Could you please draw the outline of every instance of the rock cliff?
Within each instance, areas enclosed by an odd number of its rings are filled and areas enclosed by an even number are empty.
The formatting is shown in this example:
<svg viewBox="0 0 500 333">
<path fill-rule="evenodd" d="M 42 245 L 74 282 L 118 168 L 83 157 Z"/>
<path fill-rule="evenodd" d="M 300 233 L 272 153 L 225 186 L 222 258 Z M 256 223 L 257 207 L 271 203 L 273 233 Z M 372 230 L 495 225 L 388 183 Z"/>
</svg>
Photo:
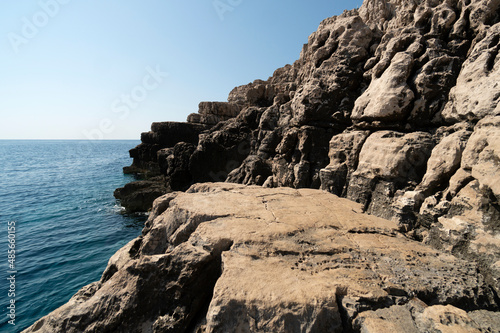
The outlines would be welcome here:
<svg viewBox="0 0 500 333">
<path fill-rule="evenodd" d="M 162 178 L 120 195 L 116 195 L 129 210 L 149 210 L 153 197 L 174 190 L 186 190 L 192 183 L 222 181 L 270 187 L 319 188 L 361 203 L 365 212 L 398 222 L 400 229 L 415 239 L 466 258 L 479 260 L 499 294 L 500 258 L 500 83 L 500 0 L 366 0 L 361 7 L 323 21 L 304 46 L 299 59 L 294 64 L 278 69 L 267 81 L 259 80 L 231 91 L 227 102 L 200 103 L 199 113 L 188 116 L 187 133 L 200 133 L 187 139 L 168 128 L 178 123 L 153 124 L 152 132 L 143 134 L 143 143 L 132 151 L 134 171 L 159 173 Z M 168 143 L 154 138 L 170 136 Z"/>
<path fill-rule="evenodd" d="M 241 331 L 268 331 L 313 332 L 350 330 L 368 332 L 406 331 L 411 332 L 472 331 L 498 333 L 498 312 L 500 296 L 500 0 L 366 0 L 361 7 L 324 20 L 308 40 L 296 62 L 279 69 L 267 80 L 258 80 L 231 90 L 227 102 L 202 102 L 186 123 L 154 123 L 150 132 L 141 134 L 142 143 L 130 152 L 135 162 L 124 171 L 144 175 L 147 179 L 114 192 L 129 211 L 149 210 L 154 199 L 165 193 L 154 206 L 142 238 L 131 243 L 112 258 L 102 280 L 75 295 L 71 302 L 34 326 L 48 330 L 77 330 L 88 325 L 97 331 L 124 331 L 127 324 L 136 331 L 230 331 L 236 327 Z M 226 181 L 226 185 L 191 185 Z M 246 188 L 228 183 L 261 186 Z M 332 194 L 311 190 L 319 188 Z"/>
</svg>

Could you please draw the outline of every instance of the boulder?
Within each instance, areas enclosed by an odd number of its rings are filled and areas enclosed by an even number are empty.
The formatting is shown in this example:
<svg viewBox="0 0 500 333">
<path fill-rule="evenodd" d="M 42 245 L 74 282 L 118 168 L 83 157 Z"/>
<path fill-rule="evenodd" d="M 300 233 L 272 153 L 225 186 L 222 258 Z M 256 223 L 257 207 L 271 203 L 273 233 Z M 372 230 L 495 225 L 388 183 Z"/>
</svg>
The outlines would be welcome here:
<svg viewBox="0 0 500 333">
<path fill-rule="evenodd" d="M 157 178 L 159 179 L 137 181 L 126 184 L 123 188 L 119 188 L 114 191 L 114 197 L 119 200 L 122 206 L 125 207 L 126 211 L 131 213 L 140 212 L 145 212 L 150 210 L 155 199 L 167 192 L 167 187 L 163 184 L 162 178 Z"/>
<path fill-rule="evenodd" d="M 355 122 L 365 121 L 370 122 L 374 121 L 391 123 L 400 122 L 406 118 L 410 106 L 415 95 L 406 82 L 412 70 L 413 62 L 412 56 L 406 53 L 400 52 L 394 56 L 389 66 L 379 78 L 374 78 L 367 90 L 356 100 L 351 118 Z"/>
<path fill-rule="evenodd" d="M 406 134 L 393 131 L 377 131 L 368 137 L 362 147 L 359 156 L 359 162 L 356 170 L 351 176 L 347 191 L 347 198 L 362 203 L 368 212 L 387 218 L 392 218 L 394 214 L 391 206 L 397 191 L 414 187 L 422 178 L 425 172 L 426 163 L 434 146 L 432 138 L 427 132 L 414 132 Z"/>
</svg>

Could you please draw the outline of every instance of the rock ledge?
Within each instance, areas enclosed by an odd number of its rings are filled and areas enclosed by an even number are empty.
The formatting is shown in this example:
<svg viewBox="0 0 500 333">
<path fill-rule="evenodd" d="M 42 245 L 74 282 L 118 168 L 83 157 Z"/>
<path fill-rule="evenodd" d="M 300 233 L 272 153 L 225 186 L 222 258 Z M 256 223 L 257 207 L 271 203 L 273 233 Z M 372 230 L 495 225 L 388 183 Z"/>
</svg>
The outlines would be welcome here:
<svg viewBox="0 0 500 333">
<path fill-rule="evenodd" d="M 178 192 L 167 194 L 157 199 L 141 236 L 118 251 L 111 259 L 100 281 L 83 288 L 68 303 L 37 322 L 24 332 L 308 332 L 387 332 L 390 327 L 395 331 L 422 332 L 440 332 L 444 329 L 455 332 L 498 332 L 499 313 L 487 310 L 498 310 L 494 294 L 475 264 L 409 239 L 399 232 L 398 223 L 362 213 L 362 205 L 320 190 L 283 188 L 275 189 L 224 183 L 205 183 L 192 186 L 186 193 Z"/>
</svg>

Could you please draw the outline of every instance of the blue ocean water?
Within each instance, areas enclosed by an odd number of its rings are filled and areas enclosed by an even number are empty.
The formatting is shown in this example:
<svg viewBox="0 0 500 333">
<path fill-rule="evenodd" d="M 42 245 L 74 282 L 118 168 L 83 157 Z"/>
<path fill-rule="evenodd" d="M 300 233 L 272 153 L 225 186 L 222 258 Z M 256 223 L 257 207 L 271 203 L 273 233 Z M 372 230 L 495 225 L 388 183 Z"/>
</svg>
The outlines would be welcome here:
<svg viewBox="0 0 500 333">
<path fill-rule="evenodd" d="M 128 150 L 137 145 L 136 141 L 0 141 L 0 297 L 1 311 L 0 332 L 19 332 L 43 316 L 67 302 L 81 287 L 99 279 L 111 255 L 141 232 L 145 217 L 124 215 L 113 196 L 114 189 L 132 181 L 134 177 L 122 174 L 122 167 L 130 164 Z M 11 304 L 15 300 L 15 326 L 8 324 Z M 15 244 L 15 262 L 9 262 L 9 244 Z M 13 274 L 16 281 L 8 279 Z"/>
</svg>

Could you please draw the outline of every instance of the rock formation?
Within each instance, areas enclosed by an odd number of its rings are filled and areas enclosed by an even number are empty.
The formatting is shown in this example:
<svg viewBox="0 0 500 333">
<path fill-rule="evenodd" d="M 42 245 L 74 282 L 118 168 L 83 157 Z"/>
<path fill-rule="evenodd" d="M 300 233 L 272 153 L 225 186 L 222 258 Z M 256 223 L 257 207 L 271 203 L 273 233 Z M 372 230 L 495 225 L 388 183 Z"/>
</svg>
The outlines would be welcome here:
<svg viewBox="0 0 500 333">
<path fill-rule="evenodd" d="M 500 316 L 496 296 L 476 262 L 464 260 L 411 239 L 399 231 L 398 223 L 362 213 L 362 205 L 326 192 L 312 189 L 268 188 L 226 183 L 195 184 L 187 191 L 167 194 L 157 199 L 141 236 L 127 244 L 111 258 L 101 280 L 84 287 L 69 302 L 34 324 L 26 332 L 307 332 L 499 332 Z"/>
<path fill-rule="evenodd" d="M 158 169 L 163 164 L 161 185 L 165 192 L 184 189 L 196 182 L 224 181 L 269 187 L 320 188 L 360 203 L 368 213 L 398 222 L 401 230 L 418 240 L 462 257 L 479 261 L 499 294 L 500 258 L 500 146 L 500 0 L 366 0 L 359 10 L 345 11 L 342 15 L 324 20 L 303 48 L 299 60 L 278 70 L 267 81 L 259 80 L 231 91 L 227 102 L 201 103 L 199 113 L 189 116 L 185 126 L 198 126 L 199 139 L 186 140 L 181 134 L 166 144 L 159 141 L 146 141 L 132 151 L 134 171 Z M 118 196 L 124 205 L 134 209 L 134 191 L 128 201 L 126 195 Z M 155 197 L 159 185 L 150 185 Z"/>
<path fill-rule="evenodd" d="M 499 316 L 483 311 L 500 307 L 500 0 L 366 0 L 361 7 L 324 20 L 308 40 L 296 62 L 279 69 L 266 81 L 260 80 L 231 90 L 227 102 L 201 102 L 198 114 L 191 114 L 186 123 L 153 123 L 152 131 L 141 135 L 142 143 L 131 151 L 134 163 L 124 171 L 143 175 L 147 179 L 114 192 L 129 211 L 148 210 L 154 198 L 173 191 L 184 191 L 194 183 L 223 182 L 263 186 L 246 190 L 235 185 L 193 186 L 190 191 L 207 192 L 202 195 L 168 194 L 157 202 L 145 232 L 144 237 L 121 251 L 99 282 L 76 296 L 67 307 L 47 319 L 41 327 L 56 327 L 65 315 L 79 303 L 100 307 L 103 300 L 114 299 L 117 315 L 154 331 L 227 330 L 231 325 L 247 331 L 296 330 L 306 332 L 349 329 L 366 332 L 399 331 L 402 326 L 411 331 L 444 331 L 441 325 L 489 333 L 486 323 Z M 334 211 L 339 202 L 375 216 L 353 217 L 354 221 L 365 219 L 358 234 L 348 225 L 336 225 L 318 205 L 306 199 L 310 195 Z M 239 197 L 244 205 L 249 196 L 277 198 L 285 208 L 266 212 L 249 202 L 245 213 L 226 208 L 219 210 L 219 202 L 233 202 L 228 193 Z M 118 284 L 126 291 L 129 283 L 150 288 L 150 296 L 168 290 L 161 302 L 153 304 L 131 294 L 112 294 Z M 295 213 L 308 224 L 287 233 L 270 228 L 269 213 L 285 224 L 292 216 L 277 218 L 287 210 Z M 118 322 L 108 324 L 101 310 L 92 310 L 88 324 L 117 328 Z M 293 281 L 304 281 L 307 274 L 310 288 L 284 293 Z M 321 189 L 358 203 L 325 199 L 312 189 Z M 151 310 L 149 317 L 133 318 L 135 304 Z M 189 208 L 176 202 L 196 197 L 201 200 Z M 211 191 L 223 193 L 207 206 Z M 254 224 L 267 227 L 249 236 Z M 199 275 L 202 270 L 208 272 L 201 288 Z M 252 276 L 249 282 L 235 283 L 241 276 Z M 221 272 L 220 261 L 232 269 Z M 310 207 L 293 200 L 300 196 Z M 281 195 L 295 203 L 288 207 Z M 271 271 L 269 279 L 263 272 L 265 267 Z M 353 250 L 352 241 L 364 250 Z M 309 251 L 316 253 L 309 258 L 302 256 Z M 342 283 L 349 274 L 350 286 Z M 262 199 L 264 207 L 270 207 L 267 199 Z M 154 211 L 167 209 L 164 216 Z M 299 249 L 289 245 L 297 240 Z M 308 266 L 329 268 L 310 270 Z M 366 223 L 374 225 L 369 233 Z M 407 253 L 408 262 L 399 255 Z M 446 274 L 451 270 L 457 279 Z M 161 280 L 167 285 L 154 285 Z"/>
<path fill-rule="evenodd" d="M 189 159 L 198 143 L 200 133 L 210 127 L 204 124 L 186 123 L 165 122 L 163 123 L 153 123 L 149 132 L 142 133 L 141 138 L 142 143 L 130 151 L 130 156 L 134 159 L 132 165 L 124 168 L 124 173 L 135 174 L 141 178 L 147 178 L 142 180 L 130 183 L 114 192 L 114 196 L 119 199 L 128 212 L 144 212 L 150 209 L 154 200 L 165 193 L 177 190 L 186 190 L 194 180 L 188 171 Z"/>
</svg>

